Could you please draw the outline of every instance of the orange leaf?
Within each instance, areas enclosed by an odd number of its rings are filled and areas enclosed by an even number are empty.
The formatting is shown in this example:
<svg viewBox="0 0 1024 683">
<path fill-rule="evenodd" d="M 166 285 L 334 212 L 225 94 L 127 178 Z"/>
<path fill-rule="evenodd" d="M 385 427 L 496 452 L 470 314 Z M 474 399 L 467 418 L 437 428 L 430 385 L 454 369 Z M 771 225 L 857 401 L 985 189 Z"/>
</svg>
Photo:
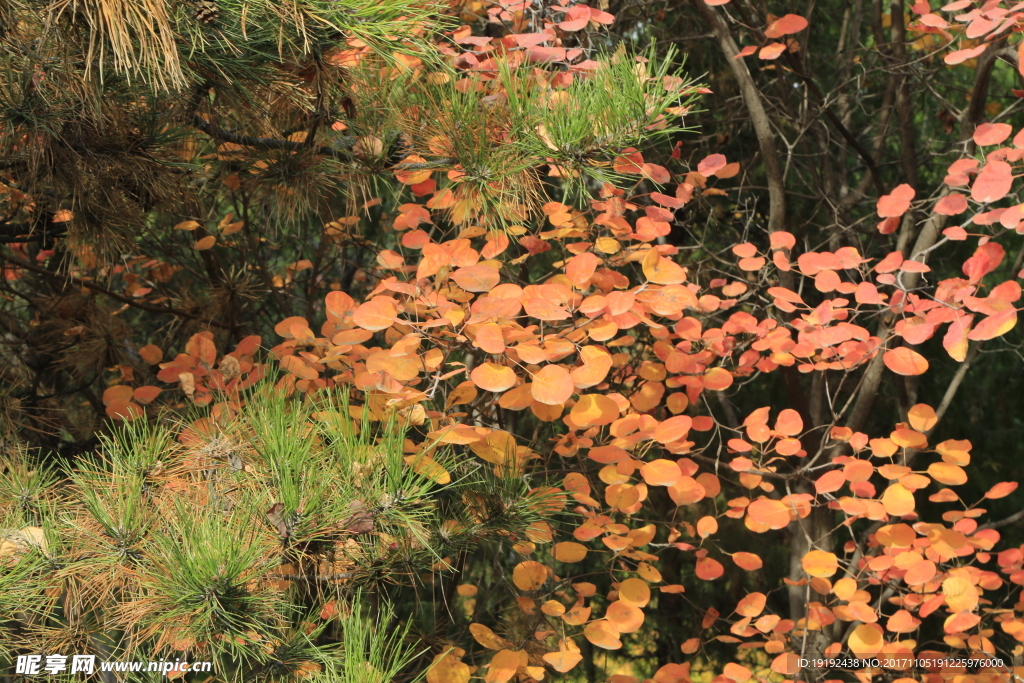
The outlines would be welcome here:
<svg viewBox="0 0 1024 683">
<path fill-rule="evenodd" d="M 965 610 L 954 614 L 948 617 L 944 623 L 944 631 L 947 633 L 960 633 L 968 630 L 980 623 L 981 618 L 978 614 Z"/>
<path fill-rule="evenodd" d="M 331 291 L 325 297 L 325 303 L 327 311 L 329 315 L 339 319 L 343 318 L 345 314 L 355 308 L 355 303 L 351 296 L 344 292 L 340 291 Z"/>
<path fill-rule="evenodd" d="M 435 656 L 431 665 L 426 674 L 427 683 L 467 683 L 470 679 L 470 669 L 468 665 L 458 660 L 452 649 L 442 654 Z"/>
<path fill-rule="evenodd" d="M 908 611 L 904 609 L 900 609 L 889 618 L 886 623 L 886 629 L 891 632 L 900 633 L 906 633 L 913 632 L 920 625 L 921 621 L 917 619 Z"/>
<path fill-rule="evenodd" d="M 795 676 L 800 670 L 799 662 L 800 656 L 795 653 L 781 653 L 773 661 L 770 668 L 774 671 L 789 677 Z"/>
<path fill-rule="evenodd" d="M 703 177 L 710 177 L 716 174 L 718 170 L 726 166 L 728 162 L 726 156 L 722 154 L 710 154 L 699 162 L 697 170 Z"/>
<path fill-rule="evenodd" d="M 926 559 L 922 559 L 915 562 L 907 568 L 907 572 L 904 576 L 904 581 L 910 586 L 920 586 L 931 580 L 937 573 L 935 563 Z"/>
<path fill-rule="evenodd" d="M 750 503 L 747 509 L 747 515 L 754 521 L 771 529 L 784 529 L 790 522 L 790 509 L 785 503 L 767 498 L 760 498 Z"/>
<path fill-rule="evenodd" d="M 472 381 L 467 380 L 456 386 L 448 395 L 445 406 L 447 408 L 457 405 L 463 405 L 472 402 L 478 394 L 477 390 Z"/>
<path fill-rule="evenodd" d="M 717 519 L 711 516 L 704 516 L 697 522 L 696 529 L 698 534 L 701 538 L 705 538 L 717 532 L 719 527 Z"/>
<path fill-rule="evenodd" d="M 582 561 L 586 556 L 588 552 L 587 548 L 581 544 L 573 542 L 559 542 L 553 548 L 553 555 L 557 561 L 568 563 L 574 563 Z"/>
<path fill-rule="evenodd" d="M 747 668 L 736 663 L 730 662 L 724 666 L 723 675 L 736 683 L 744 683 L 752 677 L 752 672 Z"/>
<path fill-rule="evenodd" d="M 705 373 L 703 378 L 705 388 L 714 391 L 721 391 L 730 387 L 733 383 L 733 375 L 727 369 L 720 367 L 716 367 L 709 370 Z"/>
<path fill-rule="evenodd" d="M 943 462 L 935 462 L 929 466 L 927 472 L 934 480 L 942 484 L 949 485 L 961 485 L 967 482 L 968 478 L 964 469 L 954 464 Z"/>
<path fill-rule="evenodd" d="M 857 658 L 864 658 L 871 657 L 877 654 L 881 651 L 884 644 L 883 631 L 880 625 L 874 624 L 862 624 L 853 631 L 848 640 L 848 646 Z"/>
<path fill-rule="evenodd" d="M 159 387 L 146 385 L 135 389 L 133 393 L 133 399 L 140 404 L 147 405 L 158 397 L 162 391 Z"/>
<path fill-rule="evenodd" d="M 495 269 L 483 264 L 476 264 L 455 270 L 451 275 L 451 279 L 468 292 L 488 292 L 500 283 L 500 273 Z"/>
<path fill-rule="evenodd" d="M 826 578 L 834 575 L 839 568 L 837 556 L 830 552 L 819 550 L 812 550 L 805 554 L 801 561 L 804 572 L 810 576 Z"/>
<path fill-rule="evenodd" d="M 494 322 L 482 324 L 477 330 L 474 341 L 475 345 L 487 353 L 498 354 L 504 352 L 506 347 L 504 340 L 501 326 Z"/>
<path fill-rule="evenodd" d="M 619 639 L 619 632 L 607 620 L 598 620 L 588 623 L 584 630 L 584 636 L 594 645 L 603 649 L 614 650 L 622 647 L 622 643 Z"/>
<path fill-rule="evenodd" d="M 899 347 L 885 352 L 883 359 L 884 364 L 894 373 L 906 376 L 914 376 L 923 374 L 929 369 L 929 363 L 922 355 L 907 347 Z"/>
<path fill-rule="evenodd" d="M 649 603 L 651 593 L 649 585 L 641 579 L 635 577 L 626 579 L 620 583 L 618 589 L 619 599 L 629 602 L 642 607 Z"/>
<path fill-rule="evenodd" d="M 761 559 L 757 554 L 741 551 L 733 554 L 732 559 L 735 564 L 746 571 L 754 571 L 761 568 L 764 565 Z"/>
<path fill-rule="evenodd" d="M 999 144 L 1008 138 L 1012 132 L 1012 126 L 1005 123 L 981 123 L 976 129 L 973 135 L 973 139 L 976 144 L 980 146 L 990 146 Z"/>
<path fill-rule="evenodd" d="M 795 436 L 799 434 L 803 431 L 803 422 L 799 413 L 792 409 L 785 409 L 780 412 L 775 425 L 775 431 L 785 436 Z"/>
<path fill-rule="evenodd" d="M 846 476 L 842 470 L 831 470 L 826 472 L 815 481 L 815 491 L 820 494 L 825 493 L 831 493 L 840 489 L 846 482 Z"/>
<path fill-rule="evenodd" d="M 896 516 L 900 516 L 908 514 L 914 511 L 915 507 L 915 501 L 912 492 L 899 483 L 894 483 L 888 487 L 882 496 L 881 501 L 885 510 L 889 515 Z"/>
<path fill-rule="evenodd" d="M 993 499 L 998 499 L 1003 498 L 1011 494 L 1018 488 L 1019 484 L 1018 482 L 1000 482 L 993 486 L 985 495 L 986 498 Z"/>
<path fill-rule="evenodd" d="M 548 577 L 547 568 L 539 562 L 533 561 L 525 561 L 516 565 L 513 571 L 513 582 L 516 587 L 524 591 L 531 591 L 539 588 L 546 583 Z"/>
<path fill-rule="evenodd" d="M 139 352 L 140 357 L 147 363 L 151 365 L 154 365 L 160 362 L 163 358 L 163 352 L 157 345 L 149 344 L 140 349 Z"/>
<path fill-rule="evenodd" d="M 577 425 L 583 428 L 609 424 L 619 417 L 619 407 L 612 399 L 602 394 L 589 394 L 580 396 L 570 413 L 572 421 Z"/>
<path fill-rule="evenodd" d="M 302 379 L 315 379 L 319 377 L 319 373 L 302 359 L 296 356 L 289 355 L 281 358 L 280 363 L 284 369 Z"/>
<path fill-rule="evenodd" d="M 108 405 L 105 412 L 109 417 L 129 421 L 136 419 L 144 414 L 140 405 L 130 401 L 119 401 Z"/>
<path fill-rule="evenodd" d="M 656 459 L 641 466 L 640 473 L 646 483 L 653 486 L 671 486 L 680 480 L 683 476 L 679 466 L 676 462 L 664 459 Z"/>
<path fill-rule="evenodd" d="M 687 280 L 687 271 L 670 259 L 663 256 L 655 248 L 651 248 L 643 260 L 642 266 L 644 274 L 648 281 L 658 284 L 668 285 L 681 284 Z"/>
<path fill-rule="evenodd" d="M 531 394 L 536 401 L 548 405 L 562 405 L 571 397 L 575 389 L 574 384 L 569 372 L 559 365 L 546 365 L 532 376 Z"/>
<path fill-rule="evenodd" d="M 655 428 L 652 437 L 656 441 L 662 444 L 670 443 L 686 437 L 692 426 L 692 418 L 685 415 L 679 415 L 663 421 Z"/>
<path fill-rule="evenodd" d="M 696 569 L 695 574 L 700 578 L 704 580 L 713 580 L 721 577 L 724 573 L 724 567 L 714 558 L 704 557 L 697 560 Z"/>
<path fill-rule="evenodd" d="M 631 633 L 637 631 L 643 624 L 645 617 L 644 612 L 635 604 L 620 599 L 613 602 L 609 605 L 606 614 L 606 618 L 611 625 L 620 633 Z"/>
<path fill-rule="evenodd" d="M 1003 311 L 990 315 L 977 324 L 966 337 L 971 340 L 980 341 L 992 339 L 1001 336 L 1012 329 L 1016 326 L 1018 317 L 1016 309 L 1010 308 Z"/>
<path fill-rule="evenodd" d="M 589 345 L 583 347 L 579 353 L 580 357 L 584 364 L 573 369 L 570 374 L 576 389 L 583 389 L 598 385 L 605 379 L 612 365 L 612 359 L 610 353 L 598 347 Z"/>
<path fill-rule="evenodd" d="M 804 17 L 793 14 L 786 14 L 786 15 L 770 23 L 765 32 L 765 37 L 772 39 L 776 39 L 785 35 L 797 33 L 804 30 L 808 27 L 808 22 Z"/>
<path fill-rule="evenodd" d="M 398 311 L 395 300 L 389 297 L 377 296 L 357 307 L 353 313 L 353 322 L 361 328 L 372 331 L 377 331 L 387 329 L 393 325 Z"/>
<path fill-rule="evenodd" d="M 526 299 L 523 303 L 524 309 L 529 316 L 539 320 L 550 321 L 555 321 L 564 320 L 571 317 L 571 313 L 557 302 L 542 298 L 536 297 Z"/>
<path fill-rule="evenodd" d="M 569 671 L 582 661 L 583 657 L 580 653 L 576 652 L 560 650 L 562 651 L 547 653 L 542 655 L 542 659 L 555 670 L 561 673 L 565 673 Z"/>
<path fill-rule="evenodd" d="M 109 406 L 113 404 L 126 403 L 131 400 L 133 396 L 133 392 L 132 388 L 126 385 L 116 385 L 108 388 L 103 392 L 102 399 L 104 405 Z"/>
<path fill-rule="evenodd" d="M 759 592 L 754 592 L 743 597 L 738 603 L 735 611 L 742 616 L 747 617 L 755 617 L 761 614 L 766 605 L 766 595 Z"/>
<path fill-rule="evenodd" d="M 522 663 L 524 658 L 522 657 L 520 652 L 507 649 L 502 649 L 494 655 L 488 667 L 488 671 L 484 679 L 485 683 L 505 683 L 513 678 Z"/>
<path fill-rule="evenodd" d="M 787 50 L 785 43 L 773 42 L 768 45 L 760 49 L 758 55 L 761 60 L 772 60 L 776 59 Z"/>
<path fill-rule="evenodd" d="M 490 362 L 475 367 L 470 376 L 476 386 L 487 391 L 498 393 L 506 391 L 516 384 L 517 379 L 514 371 L 509 367 Z"/>
<path fill-rule="evenodd" d="M 908 419 L 913 429 L 923 433 L 934 427 L 938 420 L 935 410 L 926 404 L 915 404 L 908 412 Z"/>
<path fill-rule="evenodd" d="M 193 246 L 194 249 L 198 251 L 207 250 L 211 248 L 215 245 L 216 241 L 216 237 L 212 235 L 209 235 L 197 241 Z"/>
<path fill-rule="evenodd" d="M 565 265 L 566 275 L 571 282 L 578 287 L 583 288 L 590 280 L 596 270 L 597 266 L 601 264 L 601 259 L 591 252 L 585 252 L 572 257 Z"/>
<path fill-rule="evenodd" d="M 989 43 L 982 43 L 982 44 L 972 48 L 957 50 L 946 54 L 943 60 L 948 65 L 954 65 L 962 63 L 970 59 L 977 57 L 987 49 Z"/>
</svg>

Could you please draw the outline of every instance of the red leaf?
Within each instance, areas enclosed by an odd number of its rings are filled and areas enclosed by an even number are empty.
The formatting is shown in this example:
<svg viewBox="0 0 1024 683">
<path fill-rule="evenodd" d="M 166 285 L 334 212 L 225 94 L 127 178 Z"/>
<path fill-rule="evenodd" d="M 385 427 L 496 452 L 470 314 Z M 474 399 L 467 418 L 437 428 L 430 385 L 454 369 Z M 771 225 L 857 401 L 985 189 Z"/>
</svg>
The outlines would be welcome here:
<svg viewBox="0 0 1024 683">
<path fill-rule="evenodd" d="M 950 53 L 945 56 L 944 61 L 947 65 L 956 65 L 973 58 L 977 57 L 983 53 L 987 47 L 987 44 L 983 44 L 976 47 L 959 50 Z"/>
<path fill-rule="evenodd" d="M 928 369 L 929 365 L 927 360 L 920 354 L 907 347 L 897 347 L 899 348 L 889 350 L 884 354 L 883 359 L 884 364 L 894 373 L 906 376 L 912 376 L 924 374 Z"/>
<path fill-rule="evenodd" d="M 973 282 L 978 282 L 986 275 L 996 269 L 1002 261 L 1005 255 L 1004 249 L 997 242 L 988 242 L 979 247 L 971 257 L 965 261 L 962 267 L 962 272 Z"/>
<path fill-rule="evenodd" d="M 128 385 L 116 385 L 108 388 L 103 392 L 102 399 L 104 405 L 109 406 L 116 404 L 124 404 L 131 400 L 133 396 L 133 390 Z"/>
<path fill-rule="evenodd" d="M 577 31 L 586 27 L 590 20 L 591 8 L 586 5 L 576 5 L 568 10 L 567 15 L 570 18 L 558 24 L 559 28 L 568 31 Z"/>
<path fill-rule="evenodd" d="M 994 202 L 1006 196 L 1011 189 L 1013 177 L 1010 165 L 1003 161 L 995 160 L 989 162 L 980 172 L 972 187 L 972 199 L 979 202 Z"/>
<path fill-rule="evenodd" d="M 882 196 L 877 203 L 877 212 L 880 217 L 885 218 L 902 216 L 909 208 L 911 202 L 916 194 L 915 190 L 908 184 L 902 184 L 894 188 L 890 194 Z"/>
<path fill-rule="evenodd" d="M 968 208 L 966 197 L 957 192 L 952 192 L 940 200 L 935 206 L 933 210 L 937 214 L 950 216 L 960 214 Z"/>
<path fill-rule="evenodd" d="M 162 391 L 159 387 L 146 385 L 138 388 L 134 390 L 133 395 L 134 400 L 140 404 L 145 405 L 154 400 Z"/>
<path fill-rule="evenodd" d="M 1002 335 L 1014 328 L 1017 323 L 1017 311 L 1011 308 L 989 316 L 979 322 L 967 336 L 969 340 L 982 341 L 992 339 Z"/>
<path fill-rule="evenodd" d="M 797 33 L 807 28 L 808 22 L 804 17 L 793 14 L 788 14 L 770 23 L 765 32 L 766 38 L 775 39 L 790 34 Z"/>
<path fill-rule="evenodd" d="M 1009 124 L 1003 123 L 982 123 L 976 129 L 973 135 L 973 139 L 976 144 L 980 146 L 990 146 L 999 144 L 1008 138 L 1012 132 L 1012 128 Z"/>
<path fill-rule="evenodd" d="M 718 578 L 722 576 L 724 572 L 724 567 L 717 561 L 711 558 L 705 557 L 697 560 L 696 571 L 696 575 L 701 579 L 710 581 Z"/>
<path fill-rule="evenodd" d="M 705 177 L 713 176 L 716 172 L 727 165 L 727 160 L 725 156 L 721 154 L 713 154 L 704 158 L 698 165 L 698 172 Z"/>
<path fill-rule="evenodd" d="M 786 49 L 786 45 L 778 42 L 773 42 L 761 49 L 758 55 L 760 59 L 767 61 L 777 59 Z"/>
</svg>

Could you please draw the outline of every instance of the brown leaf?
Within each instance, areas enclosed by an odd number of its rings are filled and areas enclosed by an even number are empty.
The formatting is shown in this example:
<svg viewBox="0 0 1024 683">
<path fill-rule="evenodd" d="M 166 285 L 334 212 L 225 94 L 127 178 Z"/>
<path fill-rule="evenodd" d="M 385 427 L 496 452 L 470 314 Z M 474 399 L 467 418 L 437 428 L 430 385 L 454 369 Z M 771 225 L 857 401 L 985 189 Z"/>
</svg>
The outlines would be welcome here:
<svg viewBox="0 0 1024 683">
<path fill-rule="evenodd" d="M 348 504 L 348 509 L 352 516 L 343 524 L 347 531 L 357 534 L 372 532 L 375 529 L 373 517 L 363 501 L 357 499 Z"/>
<path fill-rule="evenodd" d="M 267 512 L 267 517 L 271 524 L 275 526 L 281 538 L 286 540 L 290 535 L 290 531 L 289 526 L 286 522 L 284 516 L 284 504 L 279 502 L 273 505 Z"/>
</svg>

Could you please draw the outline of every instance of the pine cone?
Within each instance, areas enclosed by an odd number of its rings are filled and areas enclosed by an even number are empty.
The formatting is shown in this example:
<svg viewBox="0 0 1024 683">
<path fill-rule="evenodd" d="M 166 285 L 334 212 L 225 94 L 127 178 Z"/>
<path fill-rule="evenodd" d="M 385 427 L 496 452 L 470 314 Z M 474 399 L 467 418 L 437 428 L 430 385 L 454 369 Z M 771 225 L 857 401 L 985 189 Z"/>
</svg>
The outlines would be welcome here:
<svg viewBox="0 0 1024 683">
<path fill-rule="evenodd" d="M 216 0 L 197 0 L 195 3 L 195 8 L 193 12 L 193 17 L 196 21 L 209 24 L 215 22 L 218 18 L 220 14 L 220 9 L 217 4 Z"/>
</svg>

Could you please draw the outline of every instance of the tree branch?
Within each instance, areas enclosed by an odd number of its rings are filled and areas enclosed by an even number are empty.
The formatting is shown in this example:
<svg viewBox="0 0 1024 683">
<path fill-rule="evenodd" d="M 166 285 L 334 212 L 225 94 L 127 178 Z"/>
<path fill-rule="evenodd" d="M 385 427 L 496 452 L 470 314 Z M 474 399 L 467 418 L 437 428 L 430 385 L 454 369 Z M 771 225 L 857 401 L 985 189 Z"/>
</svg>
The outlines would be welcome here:
<svg viewBox="0 0 1024 683">
<path fill-rule="evenodd" d="M 312 151 L 317 154 L 328 156 L 347 161 L 354 158 L 348 150 L 327 145 L 309 146 L 304 143 L 274 138 L 241 135 L 227 131 L 195 114 L 193 114 L 190 121 L 192 126 L 212 137 L 221 141 L 260 149 L 268 149 L 301 152 Z M 349 146 L 353 146 L 356 142 L 353 137 Z"/>
<path fill-rule="evenodd" d="M 22 269 L 42 275 L 58 282 L 69 283 L 86 288 L 122 302 L 129 306 L 150 312 L 170 314 L 185 318 L 199 320 L 200 316 L 184 310 L 145 303 L 117 293 L 94 283 L 69 275 L 64 276 L 13 256 L 0 252 L 0 259 Z M 214 319 L 203 321 L 217 327 L 226 328 L 229 326 Z"/>
<path fill-rule="evenodd" d="M 691 4 L 700 13 L 711 28 L 740 87 L 740 91 L 751 118 L 764 163 L 769 194 L 769 212 L 768 229 L 771 234 L 786 229 L 785 185 L 770 121 L 758 90 L 744 60 L 732 58 L 739 50 L 727 26 L 719 14 L 702 0 L 691 0 Z M 793 289 L 792 273 L 780 273 L 780 283 L 787 288 Z"/>
<path fill-rule="evenodd" d="M 998 529 L 1015 523 L 1024 518 L 1024 509 L 1006 518 L 984 524 L 979 526 L 979 530 L 986 529 Z"/>
</svg>

